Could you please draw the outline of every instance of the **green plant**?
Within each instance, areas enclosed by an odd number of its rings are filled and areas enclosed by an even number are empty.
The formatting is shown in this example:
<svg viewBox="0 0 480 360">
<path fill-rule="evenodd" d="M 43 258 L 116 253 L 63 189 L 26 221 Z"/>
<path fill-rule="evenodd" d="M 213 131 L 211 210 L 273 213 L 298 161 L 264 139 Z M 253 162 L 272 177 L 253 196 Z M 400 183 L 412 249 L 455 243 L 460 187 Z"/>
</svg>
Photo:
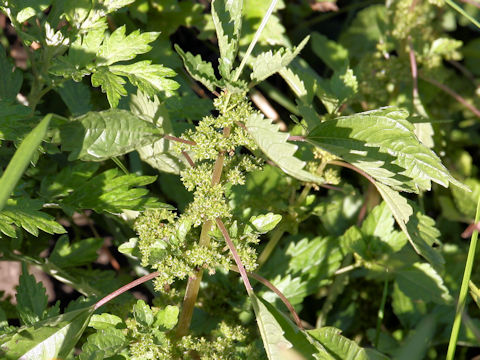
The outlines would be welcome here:
<svg viewBox="0 0 480 360">
<path fill-rule="evenodd" d="M 480 342 L 479 309 L 466 299 L 468 286 L 477 302 L 479 273 L 473 266 L 477 237 L 480 184 L 473 160 L 479 154 L 477 76 L 478 45 L 470 24 L 477 25 L 475 7 L 462 7 L 452 1 L 399 1 L 351 3 L 335 13 L 313 16 L 315 9 L 333 9 L 333 3 L 231 1 L 215 0 L 211 2 L 138 0 L 0 1 L 15 37 L 0 36 L 0 119 L 1 159 L 7 166 L 0 180 L 0 250 L 3 259 L 23 262 L 14 310 L 8 298 L 0 303 L 0 354 L 5 359 L 334 359 L 435 358 L 447 349 L 451 359 L 458 343 L 461 358 L 468 358 Z M 49 305 L 44 287 L 28 272 L 28 263 L 81 294 Z M 16 40 L 28 57 L 22 72 L 6 53 Z M 462 222 L 471 223 L 472 243 L 469 253 L 459 236 Z M 328 18 L 348 14 L 332 35 L 337 42 L 320 33 L 332 25 Z M 110 257 L 111 270 L 94 265 L 100 251 Z M 145 300 L 137 300 L 127 291 L 143 283 Z M 470 31 L 460 41 L 451 32 L 455 25 Z M 202 41 L 201 55 L 186 51 Z M 276 111 L 259 91 L 280 105 Z M 197 40 L 191 38 L 193 26 L 201 30 Z M 103 239 L 113 237 L 111 250 Z M 458 307 L 454 295 L 460 291 Z"/>
</svg>

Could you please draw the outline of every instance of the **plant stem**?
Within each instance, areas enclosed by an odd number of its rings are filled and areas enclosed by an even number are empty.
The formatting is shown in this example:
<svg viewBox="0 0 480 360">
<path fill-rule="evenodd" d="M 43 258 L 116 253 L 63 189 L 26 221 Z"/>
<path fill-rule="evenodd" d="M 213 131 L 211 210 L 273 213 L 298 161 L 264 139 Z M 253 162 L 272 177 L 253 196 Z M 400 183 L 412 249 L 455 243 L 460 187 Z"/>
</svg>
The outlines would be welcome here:
<svg viewBox="0 0 480 360">
<path fill-rule="evenodd" d="M 289 301 L 282 292 L 269 281 L 256 273 L 248 272 L 247 273 L 248 276 L 258 281 L 267 287 L 275 293 L 279 297 L 290 312 L 295 321 L 297 325 L 300 329 L 304 329 L 301 320 L 298 315 L 294 308 Z M 232 265 L 231 268 L 233 271 L 240 272 L 237 266 Z"/>
<path fill-rule="evenodd" d="M 386 300 L 388 292 L 388 279 L 386 279 L 384 283 L 384 285 L 381 302 L 377 317 L 376 331 L 374 347 L 377 348 L 379 340 L 381 323 L 382 323 L 384 316 L 384 310 L 386 302 Z"/>
<path fill-rule="evenodd" d="M 195 304 L 198 296 L 200 284 L 202 279 L 203 274 L 203 270 L 198 270 L 194 277 L 189 277 L 182 307 L 176 331 L 176 337 L 180 338 L 186 335 L 188 332 L 192 318 Z M 223 169 L 224 161 L 224 152 L 220 152 L 218 155 L 213 169 L 211 185 L 213 186 L 219 183 Z M 212 225 L 212 221 L 208 220 L 202 226 L 199 242 L 199 246 L 209 246 L 210 240 L 208 233 L 210 232 Z M 230 126 L 223 129 L 223 136 L 227 138 L 230 134 Z"/>
<path fill-rule="evenodd" d="M 282 237 L 285 232 L 284 227 L 282 226 L 278 226 L 280 227 L 276 228 L 269 241 L 258 258 L 257 262 L 260 268 L 267 260 L 268 259 Z"/>
<path fill-rule="evenodd" d="M 250 56 L 253 49 L 260 36 L 260 35 L 274 10 L 278 1 L 279 0 L 272 0 L 268 9 L 265 15 L 262 20 L 262 21 L 246 51 L 245 55 L 236 71 L 234 76 L 233 81 L 237 81 L 239 78 L 247 61 Z"/>
<path fill-rule="evenodd" d="M 451 334 L 446 357 L 447 360 L 453 360 L 455 355 L 456 345 L 459 333 L 461 322 L 461 315 L 464 310 L 466 302 L 471 274 L 473 266 L 477 243 L 478 237 L 478 230 L 475 230 L 472 235 L 466 262 L 460 293 L 453 325 L 452 327 Z M 476 223 L 480 222 L 480 196 L 477 203 L 475 222 Z"/>
<path fill-rule="evenodd" d="M 158 276 L 161 273 L 157 272 L 154 272 L 137 279 L 126 285 L 125 285 L 103 298 L 94 305 L 95 310 L 102 306 L 116 297 L 127 291 L 132 288 L 137 286 Z"/>
</svg>

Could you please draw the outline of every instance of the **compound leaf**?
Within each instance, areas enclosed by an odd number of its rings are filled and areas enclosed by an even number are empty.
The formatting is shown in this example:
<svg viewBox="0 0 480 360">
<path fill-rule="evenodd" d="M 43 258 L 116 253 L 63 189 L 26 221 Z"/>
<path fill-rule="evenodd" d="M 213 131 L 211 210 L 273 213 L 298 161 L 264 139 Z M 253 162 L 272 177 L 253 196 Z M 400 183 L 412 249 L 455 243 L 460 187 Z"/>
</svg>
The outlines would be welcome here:
<svg viewBox="0 0 480 360">
<path fill-rule="evenodd" d="M 121 26 L 114 31 L 109 37 L 104 40 L 97 52 L 97 59 L 98 65 L 110 65 L 117 62 L 130 60 L 136 57 L 136 55 L 142 54 L 150 51 L 152 48 L 149 44 L 157 39 L 159 32 L 147 32 L 141 33 L 137 29 L 125 37 L 126 30 L 126 26 Z"/>
<path fill-rule="evenodd" d="M 323 183 L 325 179 L 304 170 L 305 162 L 295 157 L 294 154 L 298 148 L 297 145 L 291 144 L 287 142 L 289 134 L 284 132 L 279 132 L 279 125 L 271 123 L 271 119 L 265 119 L 262 115 L 257 113 L 249 116 L 245 123 L 247 130 L 253 138 L 255 142 L 265 155 L 282 169 L 287 174 L 302 181 L 308 182 Z"/>
<path fill-rule="evenodd" d="M 123 85 L 127 82 L 121 77 L 116 75 L 111 72 L 105 67 L 99 67 L 96 72 L 92 74 L 91 79 L 92 86 L 96 87 L 101 86 L 102 92 L 106 93 L 109 103 L 112 108 L 117 108 L 121 96 L 126 96 L 127 92 Z"/>
</svg>

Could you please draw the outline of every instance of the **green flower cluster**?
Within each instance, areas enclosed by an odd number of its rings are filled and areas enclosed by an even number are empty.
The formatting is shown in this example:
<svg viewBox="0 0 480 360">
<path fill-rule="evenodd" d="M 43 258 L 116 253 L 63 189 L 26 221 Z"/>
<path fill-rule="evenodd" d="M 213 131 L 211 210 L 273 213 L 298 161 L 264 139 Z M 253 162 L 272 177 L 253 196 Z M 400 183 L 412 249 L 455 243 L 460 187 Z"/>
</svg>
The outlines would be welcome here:
<svg viewBox="0 0 480 360">
<path fill-rule="evenodd" d="M 246 173 L 261 169 L 262 161 L 251 155 L 243 153 L 241 148 L 256 149 L 255 144 L 242 122 L 254 112 L 244 93 L 230 93 L 224 92 L 214 102 L 218 116 L 205 116 L 196 126 L 194 130 L 186 131 L 181 138 L 193 141 L 195 145 L 180 143 L 175 144 L 177 152 L 190 154 L 195 164 L 182 171 L 180 175 L 185 188 L 194 193 L 194 199 L 180 216 L 166 209 L 152 209 L 139 216 L 134 227 L 139 236 L 137 245 L 141 255 L 142 265 L 157 269 L 161 275 L 155 279 L 155 288 L 162 291 L 166 285 L 193 275 L 200 269 L 204 269 L 213 274 L 216 268 L 229 269 L 233 260 L 225 244 L 222 234 L 214 228 L 210 233 L 211 239 L 208 246 L 200 246 L 197 241 L 199 237 L 199 226 L 208 222 L 214 223 L 217 218 L 223 219 L 229 229 L 229 233 L 246 268 L 252 271 L 256 266 L 256 251 L 250 246 L 258 242 L 258 234 L 251 231 L 239 234 L 235 222 L 231 222 L 232 212 L 226 195 L 231 185 L 244 185 Z M 215 172 L 222 174 L 213 181 Z"/>
</svg>

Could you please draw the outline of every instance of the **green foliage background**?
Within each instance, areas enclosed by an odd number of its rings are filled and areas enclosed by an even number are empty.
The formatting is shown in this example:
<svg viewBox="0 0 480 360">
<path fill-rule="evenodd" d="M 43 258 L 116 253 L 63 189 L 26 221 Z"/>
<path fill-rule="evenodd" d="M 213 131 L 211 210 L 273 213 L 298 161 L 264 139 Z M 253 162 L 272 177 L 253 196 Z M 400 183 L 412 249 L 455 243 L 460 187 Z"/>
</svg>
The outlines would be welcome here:
<svg viewBox="0 0 480 360">
<path fill-rule="evenodd" d="M 470 290 L 463 308 L 457 308 L 464 269 L 474 260 L 467 260 L 469 231 L 463 231 L 478 219 L 480 138 L 479 35 L 480 3 L 474 1 L 433 0 L 297 1 L 267 1 L 121 0 L 1 0 L 3 23 L 0 35 L 0 259 L 23 263 L 15 300 L 7 297 L 0 300 L 0 359 L 34 359 L 437 359 L 456 348 L 456 359 L 469 359 L 480 353 L 479 266 L 465 277 Z M 67 284 L 74 292 L 58 291 L 50 304 L 43 286 L 29 272 L 29 265 L 41 268 L 57 285 Z M 99 304 L 98 300 L 151 272 L 139 293 L 127 292 Z M 455 316 L 463 314 L 459 333 L 452 329 Z M 111 257 L 107 265 L 99 261 L 99 254 Z"/>
</svg>

